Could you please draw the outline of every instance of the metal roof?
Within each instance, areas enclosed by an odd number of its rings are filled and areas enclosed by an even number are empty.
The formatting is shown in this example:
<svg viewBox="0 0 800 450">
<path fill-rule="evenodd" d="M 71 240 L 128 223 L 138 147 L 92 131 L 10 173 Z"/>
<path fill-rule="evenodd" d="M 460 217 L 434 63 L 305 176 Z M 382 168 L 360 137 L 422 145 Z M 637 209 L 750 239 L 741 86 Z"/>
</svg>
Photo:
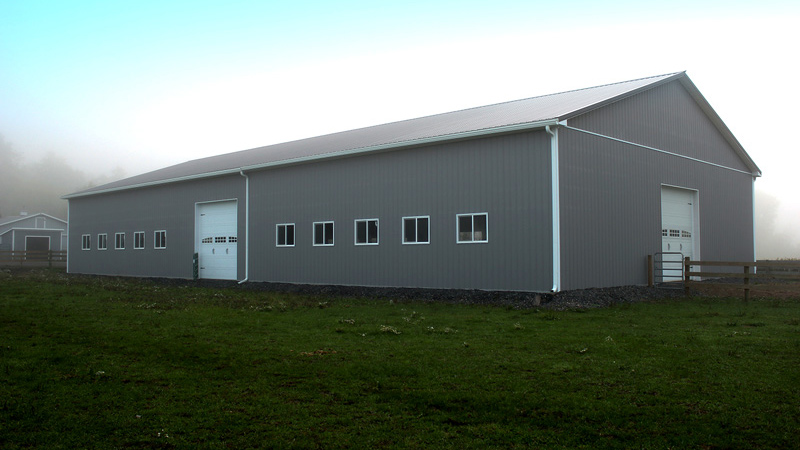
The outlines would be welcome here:
<svg viewBox="0 0 800 450">
<path fill-rule="evenodd" d="M 325 135 L 194 160 L 74 193 L 63 198 L 70 198 L 212 176 L 328 158 L 341 157 L 361 153 L 385 150 L 481 135 L 545 127 L 622 99 L 634 94 L 683 77 L 693 87 L 683 71 L 646 78 L 518 100 Z M 702 95 L 694 88 L 703 103 Z M 720 120 L 719 124 L 727 130 Z"/>
</svg>

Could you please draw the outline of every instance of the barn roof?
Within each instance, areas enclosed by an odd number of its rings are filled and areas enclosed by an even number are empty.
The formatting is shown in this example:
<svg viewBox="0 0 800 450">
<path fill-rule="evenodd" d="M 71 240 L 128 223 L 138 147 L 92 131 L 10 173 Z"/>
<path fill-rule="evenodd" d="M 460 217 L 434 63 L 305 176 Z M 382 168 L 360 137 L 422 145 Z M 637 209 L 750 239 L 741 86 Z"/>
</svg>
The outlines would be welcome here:
<svg viewBox="0 0 800 450">
<path fill-rule="evenodd" d="M 36 217 L 46 217 L 50 219 L 58 221 L 66 225 L 66 221 L 50 215 L 43 213 L 37 213 L 33 214 L 28 214 L 16 216 L 10 216 L 0 217 L 0 227 L 6 228 L 4 227 L 13 223 L 30 219 Z"/>
<path fill-rule="evenodd" d="M 668 74 L 473 108 L 341 132 L 193 160 L 74 193 L 63 198 L 71 198 L 180 181 L 237 173 L 241 170 L 250 170 L 345 156 L 492 134 L 540 128 L 568 119 L 674 80 L 680 80 L 756 176 L 760 172 L 748 155 L 684 72 Z"/>
</svg>

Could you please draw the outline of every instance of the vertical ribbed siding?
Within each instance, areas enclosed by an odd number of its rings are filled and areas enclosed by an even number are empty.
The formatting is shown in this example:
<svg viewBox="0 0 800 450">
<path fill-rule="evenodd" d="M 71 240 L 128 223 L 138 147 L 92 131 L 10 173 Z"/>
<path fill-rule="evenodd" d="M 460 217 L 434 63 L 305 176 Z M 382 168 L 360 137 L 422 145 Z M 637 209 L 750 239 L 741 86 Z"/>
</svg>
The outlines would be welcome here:
<svg viewBox="0 0 800 450">
<path fill-rule="evenodd" d="M 567 129 L 560 133 L 560 157 L 563 289 L 646 283 L 646 255 L 661 251 L 661 184 L 699 190 L 699 253 L 694 256 L 709 259 L 748 260 L 753 256 L 752 199 L 750 175 L 663 154 Z M 569 125 L 745 170 L 743 164 L 714 129 L 708 129 L 705 117 L 690 98 L 681 94 L 682 87 L 675 82 L 569 121 Z M 648 123 L 649 134 L 642 130 L 642 122 Z"/>
<path fill-rule="evenodd" d="M 118 192 L 114 193 L 70 199 L 69 246 L 69 269 L 71 273 L 182 278 L 192 278 L 192 257 L 195 250 L 195 203 L 236 198 L 242 206 L 244 199 L 244 178 L 236 175 Z M 154 249 L 153 239 L 155 230 L 167 230 L 167 249 Z M 134 249 L 133 232 L 145 231 L 145 250 Z M 123 231 L 126 235 L 126 250 L 114 250 L 114 235 Z M 108 249 L 103 251 L 97 250 L 97 233 L 108 233 Z M 244 207 L 240 207 L 238 217 L 239 241 L 244 243 Z M 239 278 L 244 277 L 244 255 L 243 244 L 239 244 L 238 260 Z M 91 234 L 92 250 L 85 251 L 81 249 L 81 238 L 82 234 Z"/>
<path fill-rule="evenodd" d="M 252 280 L 328 284 L 524 290 L 547 290 L 551 281 L 551 260 L 549 140 L 543 132 L 530 132 L 267 170 L 251 174 L 252 249 L 251 276 Z M 489 244 L 456 244 L 456 214 L 489 212 Z M 403 216 L 430 216 L 430 244 L 402 245 L 402 220 Z M 380 246 L 355 246 L 353 237 L 354 219 L 380 219 Z M 335 220 L 335 245 L 331 247 L 312 247 L 312 222 Z M 296 247 L 276 248 L 274 239 L 276 223 L 296 223 Z"/>
</svg>

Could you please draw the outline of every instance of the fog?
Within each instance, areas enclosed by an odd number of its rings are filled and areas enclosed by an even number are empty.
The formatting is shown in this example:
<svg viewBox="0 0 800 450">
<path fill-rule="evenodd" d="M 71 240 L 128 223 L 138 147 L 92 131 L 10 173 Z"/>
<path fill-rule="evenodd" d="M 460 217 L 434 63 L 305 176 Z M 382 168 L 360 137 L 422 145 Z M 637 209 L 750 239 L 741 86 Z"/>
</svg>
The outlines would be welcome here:
<svg viewBox="0 0 800 450">
<path fill-rule="evenodd" d="M 36 160 L 27 160 L 24 156 L 24 149 L 18 149 L 0 134 L 0 217 L 19 215 L 23 211 L 30 213 L 46 213 L 63 219 L 67 219 L 67 202 L 61 199 L 62 196 L 79 190 L 124 178 L 126 174 L 120 167 L 107 174 L 88 174 L 71 166 L 65 157 L 54 152 L 47 154 Z M 757 189 L 755 203 L 756 237 L 757 259 L 800 259 L 800 241 L 797 234 L 796 223 L 779 220 L 782 206 L 778 197 Z"/>
<path fill-rule="evenodd" d="M 0 217 L 15 216 L 22 212 L 35 213 L 44 213 L 67 220 L 67 201 L 60 199 L 63 195 L 126 177 L 123 169 L 115 169 L 112 173 L 97 175 L 87 174 L 71 166 L 65 157 L 52 151 L 36 160 L 30 161 L 24 157 L 24 151 L 19 150 L 0 133 Z"/>
</svg>

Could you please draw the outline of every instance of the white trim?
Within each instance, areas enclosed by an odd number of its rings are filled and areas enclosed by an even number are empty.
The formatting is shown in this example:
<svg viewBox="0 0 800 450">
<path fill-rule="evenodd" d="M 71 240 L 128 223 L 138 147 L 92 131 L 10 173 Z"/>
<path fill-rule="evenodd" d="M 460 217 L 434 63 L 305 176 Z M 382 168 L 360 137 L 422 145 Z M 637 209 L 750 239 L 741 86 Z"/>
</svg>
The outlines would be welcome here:
<svg viewBox="0 0 800 450">
<path fill-rule="evenodd" d="M 154 233 L 153 243 L 154 249 L 162 250 L 167 248 L 166 242 L 167 240 L 167 230 L 155 230 Z M 163 233 L 162 246 L 157 246 L 156 244 L 158 241 L 157 236 L 159 233 Z"/>
<path fill-rule="evenodd" d="M 97 250 L 107 250 L 108 246 L 107 241 L 107 233 L 98 233 L 97 236 Z M 101 248 L 100 246 L 101 240 L 101 236 L 105 237 L 105 246 Z"/>
<path fill-rule="evenodd" d="M 42 216 L 46 217 L 61 223 L 66 227 L 68 225 L 68 221 L 63 220 L 52 216 L 45 213 L 36 213 L 36 214 L 25 216 L 20 217 L 14 220 L 11 220 L 7 222 L 0 222 L 0 226 L 3 226 L 17 222 L 26 220 L 37 217 Z"/>
<path fill-rule="evenodd" d="M 379 245 L 380 241 L 379 239 L 380 233 L 379 218 L 373 218 L 369 219 L 354 219 L 354 245 L 359 246 L 374 246 Z M 358 226 L 359 222 L 366 222 L 366 242 L 358 242 Z M 375 221 L 376 235 L 375 237 L 376 241 L 374 242 L 369 242 L 369 223 Z"/>
<path fill-rule="evenodd" d="M 488 212 L 481 212 L 479 213 L 464 213 L 456 215 L 456 243 L 459 244 L 488 243 L 489 227 Z M 471 240 L 460 240 L 459 217 L 471 217 Z M 479 216 L 483 214 L 486 218 L 486 228 L 485 232 L 486 234 L 483 239 L 478 240 L 474 239 L 475 235 L 475 224 L 474 220 L 475 216 Z"/>
<path fill-rule="evenodd" d="M 753 241 L 753 261 L 757 261 L 756 232 L 756 225 L 755 202 L 755 185 L 756 177 L 754 176 L 752 177 L 751 188 L 752 212 Z M 757 267 L 754 267 L 754 273 L 758 272 L 757 271 Z"/>
<path fill-rule="evenodd" d="M 91 249 L 91 234 L 84 234 L 82 235 L 81 236 L 81 250 L 84 251 L 90 251 Z M 85 240 L 88 238 L 88 241 Z M 84 244 L 88 244 L 89 245 L 84 245 Z"/>
<path fill-rule="evenodd" d="M 5 231 L 6 232 L 1 232 L 4 234 L 9 231 L 13 230 L 24 231 L 31 231 L 52 232 L 64 232 L 65 230 L 66 229 L 50 228 L 27 228 L 13 227 L 15 228 L 10 228 Z"/>
<path fill-rule="evenodd" d="M 70 270 L 70 259 L 69 242 L 69 238 L 70 232 L 69 227 L 70 207 L 70 203 L 68 200 L 67 205 L 67 222 L 66 229 L 67 237 L 66 270 L 67 273 L 71 273 Z M 63 245 L 63 236 L 62 239 L 62 250 L 64 250 Z"/>
<path fill-rule="evenodd" d="M 34 227 L 37 229 L 45 229 L 47 224 L 47 218 L 42 216 L 38 216 L 34 218 Z M 38 225 L 40 218 L 42 222 L 42 227 L 39 227 Z"/>
<path fill-rule="evenodd" d="M 548 125 L 545 129 L 547 133 L 551 135 L 551 205 L 552 227 L 552 269 L 553 283 L 552 292 L 559 292 L 561 289 L 561 264 L 560 241 L 560 204 L 559 151 L 558 128 L 551 129 Z M 567 126 L 566 119 L 561 125 Z"/>
<path fill-rule="evenodd" d="M 142 250 L 146 248 L 146 236 L 144 231 L 135 231 L 137 232 L 133 232 L 134 242 L 133 249 L 136 250 Z M 142 244 L 141 246 L 137 246 L 137 235 L 141 235 L 142 239 Z"/>
<path fill-rule="evenodd" d="M 115 232 L 115 245 L 114 249 L 117 250 L 125 250 L 125 232 Z M 122 236 L 122 243 L 121 241 L 122 246 L 119 246 L 120 242 L 119 236 Z"/>
<path fill-rule="evenodd" d="M 283 248 L 284 247 L 295 247 L 296 243 L 296 227 L 295 223 L 280 223 L 276 225 L 276 235 L 275 246 Z M 287 244 L 288 230 L 289 225 L 292 227 L 292 244 Z M 284 227 L 284 244 L 279 244 L 280 232 L 280 227 Z"/>
<path fill-rule="evenodd" d="M 69 199 L 119 191 L 199 179 L 234 174 L 239 174 L 242 170 L 246 171 L 304 163 L 328 159 L 339 158 L 374 152 L 392 150 L 405 147 L 431 144 L 454 140 L 458 140 L 481 136 L 543 128 L 547 125 L 558 125 L 558 119 L 547 119 L 549 120 L 538 121 L 449 134 L 444 135 L 365 147 L 322 154 L 293 158 L 284 160 L 250 165 L 237 168 L 202 173 L 105 189 L 95 191 L 66 195 L 61 199 Z"/>
<path fill-rule="evenodd" d="M 243 169 L 240 168 L 239 173 L 241 176 L 245 178 L 245 276 L 242 280 L 238 281 L 238 284 L 243 284 L 249 280 L 249 217 L 250 189 L 250 181 L 249 176 L 244 173 Z M 237 218 L 237 257 L 238 255 L 238 216 Z M 237 215 L 238 213 L 238 202 L 237 204 Z M 238 271 L 238 261 L 237 263 L 237 273 Z"/>
<path fill-rule="evenodd" d="M 573 127 L 566 125 L 566 121 L 559 125 L 561 125 L 568 129 L 611 140 L 622 143 L 673 156 L 716 167 L 752 176 L 755 176 L 754 173 L 703 160 L 652 147 L 601 134 Z"/>
<path fill-rule="evenodd" d="M 404 245 L 430 245 L 430 216 L 405 216 L 401 218 L 401 243 Z M 415 228 L 415 234 L 416 236 L 418 227 L 417 224 L 419 219 L 427 219 L 427 233 L 428 241 L 419 241 L 419 237 L 417 235 L 417 240 L 412 242 L 405 240 L 406 232 L 406 219 L 413 219 Z"/>
<path fill-rule="evenodd" d="M 318 221 L 312 223 L 312 246 L 319 247 L 331 247 L 335 245 L 335 225 L 334 221 Z M 323 234 L 322 239 L 323 243 L 319 244 L 316 243 L 316 225 L 319 224 L 323 225 Z M 331 230 L 332 234 L 331 239 L 331 244 L 325 243 L 325 224 L 329 223 L 331 224 Z"/>
</svg>

